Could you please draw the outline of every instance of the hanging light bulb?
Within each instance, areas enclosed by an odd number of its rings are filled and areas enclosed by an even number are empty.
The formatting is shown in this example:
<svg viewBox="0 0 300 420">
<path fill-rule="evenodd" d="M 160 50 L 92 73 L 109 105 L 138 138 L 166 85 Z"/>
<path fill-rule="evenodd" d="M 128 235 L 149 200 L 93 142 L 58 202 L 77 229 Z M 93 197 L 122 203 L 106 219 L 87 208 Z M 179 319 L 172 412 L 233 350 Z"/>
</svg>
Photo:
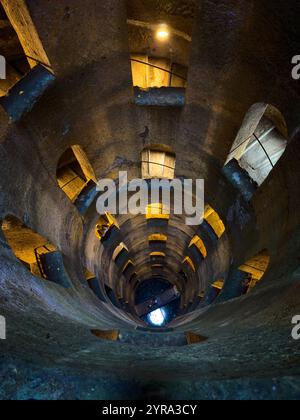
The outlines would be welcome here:
<svg viewBox="0 0 300 420">
<path fill-rule="evenodd" d="M 156 33 L 156 38 L 160 41 L 166 41 L 168 40 L 170 36 L 170 32 L 168 26 L 166 24 L 162 24 L 158 26 Z"/>
</svg>

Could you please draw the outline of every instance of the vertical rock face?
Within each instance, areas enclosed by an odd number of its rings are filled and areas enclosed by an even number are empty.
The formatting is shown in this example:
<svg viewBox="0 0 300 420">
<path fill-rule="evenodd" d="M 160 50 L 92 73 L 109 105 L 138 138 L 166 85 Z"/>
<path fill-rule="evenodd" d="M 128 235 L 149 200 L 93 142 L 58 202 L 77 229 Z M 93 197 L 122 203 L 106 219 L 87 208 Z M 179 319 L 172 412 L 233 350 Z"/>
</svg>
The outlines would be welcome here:
<svg viewBox="0 0 300 420">
<path fill-rule="evenodd" d="M 299 2 L 262 1 L 164 1 L 82 0 L 51 2 L 40 0 L 3 0 L 0 15 L 0 53 L 7 57 L 9 85 L 0 85 L 0 134 L 0 348 L 1 398 L 33 399 L 104 398 L 181 398 L 264 399 L 300 398 L 300 343 L 292 338 L 293 318 L 300 313 L 299 259 L 300 253 L 300 153 L 299 138 L 300 82 L 292 79 L 292 57 L 300 52 L 300 33 L 298 29 Z M 162 167 L 161 177 L 179 179 L 205 179 L 204 221 L 198 226 L 186 226 L 185 215 L 163 214 L 161 203 L 151 203 L 145 214 L 98 215 L 96 205 L 98 194 L 95 181 L 107 178 L 118 181 L 119 172 L 127 172 L 128 182 L 147 172 L 147 182 L 159 172 L 157 166 Z M 258 186 L 250 176 L 257 168 L 246 171 L 239 164 L 254 144 L 248 141 L 254 132 L 265 139 L 266 131 L 260 123 L 265 118 L 272 122 L 284 140 L 285 152 Z M 186 87 L 158 86 L 143 90 L 133 87 L 130 60 L 133 54 L 142 58 L 153 71 L 152 81 L 162 80 L 161 72 L 171 73 L 180 66 L 187 75 Z M 149 310 L 160 308 L 161 295 L 167 315 L 159 329 L 148 322 Z M 161 45 L 155 36 L 155 30 L 162 21 L 168 25 L 170 36 L 167 44 Z M 138 300 L 136 291 L 142 287 L 145 299 Z M 156 288 L 159 278 L 165 283 L 165 289 Z M 18 221 L 18 235 L 14 229 L 11 217 Z M 157 64 L 163 59 L 169 64 L 165 69 Z M 263 140 L 264 153 L 268 153 L 268 142 Z M 35 76 L 42 71 L 47 80 Z"/>
</svg>

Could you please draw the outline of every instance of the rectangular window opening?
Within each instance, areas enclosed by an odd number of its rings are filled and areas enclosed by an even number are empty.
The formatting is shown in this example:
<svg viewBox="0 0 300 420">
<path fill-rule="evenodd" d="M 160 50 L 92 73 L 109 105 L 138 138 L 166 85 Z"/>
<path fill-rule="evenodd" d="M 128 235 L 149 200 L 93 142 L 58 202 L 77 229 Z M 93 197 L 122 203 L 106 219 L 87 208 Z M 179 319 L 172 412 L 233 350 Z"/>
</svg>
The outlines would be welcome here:
<svg viewBox="0 0 300 420">
<path fill-rule="evenodd" d="M 170 5 L 165 2 L 142 2 L 136 7 L 128 0 L 127 7 L 128 38 L 133 85 L 138 92 L 136 96 L 136 103 L 140 105 L 150 105 L 153 100 L 152 105 L 162 105 L 169 100 L 169 105 L 182 106 L 184 102 L 185 90 L 187 86 L 189 62 L 196 3 L 192 0 L 185 1 L 184 14 L 179 4 Z M 172 90 L 177 92 L 173 99 L 167 98 L 168 94 L 172 95 Z M 153 96 L 143 97 L 144 93 L 151 91 Z M 164 96 L 160 96 L 159 89 L 165 89 Z M 178 91 L 182 91 L 183 99 L 179 97 Z"/>
<path fill-rule="evenodd" d="M 36 66 L 40 65 L 53 74 L 52 67 L 44 49 L 25 2 L 22 0 L 18 1 L 18 7 L 9 0 L 2 0 L 0 4 L 0 55 L 4 58 L 5 66 L 5 78 L 0 78 L 0 97 L 7 95 L 12 88 Z"/>
</svg>

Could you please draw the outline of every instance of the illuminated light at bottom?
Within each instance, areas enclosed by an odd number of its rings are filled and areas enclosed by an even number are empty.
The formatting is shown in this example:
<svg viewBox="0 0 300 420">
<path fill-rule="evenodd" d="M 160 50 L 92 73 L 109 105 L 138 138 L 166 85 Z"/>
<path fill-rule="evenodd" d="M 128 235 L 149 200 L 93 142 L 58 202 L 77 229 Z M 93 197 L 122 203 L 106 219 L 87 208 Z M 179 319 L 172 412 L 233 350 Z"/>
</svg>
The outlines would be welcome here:
<svg viewBox="0 0 300 420">
<path fill-rule="evenodd" d="M 160 308 L 150 313 L 148 316 L 149 321 L 152 325 L 157 326 L 161 326 L 165 323 L 165 319 L 166 315 L 164 310 Z"/>
</svg>

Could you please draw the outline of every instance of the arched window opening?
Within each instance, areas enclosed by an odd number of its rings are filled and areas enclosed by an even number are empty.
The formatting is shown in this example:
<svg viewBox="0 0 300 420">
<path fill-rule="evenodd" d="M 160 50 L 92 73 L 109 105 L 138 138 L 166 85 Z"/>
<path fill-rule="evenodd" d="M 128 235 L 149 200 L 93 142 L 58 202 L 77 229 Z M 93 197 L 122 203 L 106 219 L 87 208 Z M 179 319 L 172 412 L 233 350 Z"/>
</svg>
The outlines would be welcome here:
<svg viewBox="0 0 300 420">
<path fill-rule="evenodd" d="M 155 257 L 160 258 L 165 258 L 166 256 L 166 254 L 162 252 L 152 252 L 151 254 L 150 252 L 150 257 L 157 258 Z"/>
<path fill-rule="evenodd" d="M 168 238 L 166 235 L 162 234 L 150 234 L 148 238 L 150 251 L 151 253 L 154 252 L 161 252 L 165 254 L 165 253 L 167 246 L 167 242 Z"/>
<path fill-rule="evenodd" d="M 188 257 L 188 256 L 184 258 L 183 263 L 183 264 L 187 264 L 194 273 L 196 272 L 196 269 L 194 264 L 190 257 Z"/>
<path fill-rule="evenodd" d="M 246 116 L 232 148 L 226 163 L 228 163 L 233 159 L 237 160 L 240 167 L 245 170 L 253 181 L 259 186 L 263 183 L 283 154 L 286 148 L 288 135 L 286 124 L 282 115 L 274 106 L 259 104 L 252 107 Z"/>
<path fill-rule="evenodd" d="M 189 245 L 189 248 L 193 247 L 193 246 L 199 251 L 203 258 L 206 258 L 207 256 L 207 250 L 204 244 L 204 243 L 201 238 L 197 235 L 195 235 L 193 239 L 191 241 Z"/>
<path fill-rule="evenodd" d="M 59 187 L 63 190 L 69 199 L 74 203 L 76 202 L 82 192 L 92 187 L 96 184 L 96 177 L 92 167 L 85 153 L 79 145 L 73 145 L 64 152 L 59 161 L 57 168 L 57 179 Z"/>
<path fill-rule="evenodd" d="M 166 206 L 160 203 L 156 203 L 154 204 L 149 204 L 146 209 L 146 218 L 147 220 L 156 219 L 160 219 L 167 220 L 167 222 L 170 218 L 170 209 Z"/>
<path fill-rule="evenodd" d="M 207 304 L 211 304 L 214 303 L 220 294 L 223 288 L 225 283 L 224 279 L 222 279 L 215 281 L 209 288 L 209 289 L 205 298 L 205 300 Z"/>
<path fill-rule="evenodd" d="M 0 78 L 0 102 L 3 107 L 9 116 L 11 121 L 15 122 L 19 120 L 25 113 L 30 111 L 38 100 L 55 80 L 51 66 L 27 7 L 25 1 L 18 1 L 18 7 L 10 0 L 2 0 L 0 6 L 0 17 L 1 21 L 0 34 L 0 38 L 4 40 L 2 45 L 0 45 L 1 52 L 4 56 L 5 76 Z"/>
<path fill-rule="evenodd" d="M 94 280 L 96 278 L 95 274 L 90 271 L 87 269 L 85 269 L 85 277 L 88 282 Z"/>
<path fill-rule="evenodd" d="M 166 255 L 164 252 L 159 251 L 155 251 L 150 253 L 150 261 L 152 268 L 163 268 L 164 263 Z"/>
<path fill-rule="evenodd" d="M 129 251 L 127 247 L 124 243 L 120 243 L 116 248 L 113 254 L 113 256 L 112 258 L 118 268 L 122 268 L 129 258 Z"/>
<path fill-rule="evenodd" d="M 188 13 L 181 14 L 179 22 L 170 15 L 169 3 L 165 1 L 152 3 L 147 1 L 139 11 L 132 2 L 127 1 L 128 44 L 131 58 L 132 78 L 135 94 L 135 100 L 138 105 L 155 106 L 183 106 L 185 102 L 185 89 L 187 85 L 188 68 L 190 59 L 190 51 L 191 47 L 193 22 L 195 14 L 194 1 L 188 1 Z M 153 5 L 156 10 L 154 14 L 149 8 L 153 9 Z"/>
<path fill-rule="evenodd" d="M 153 235 L 149 235 L 148 240 L 150 242 L 167 242 L 168 238 L 166 235 L 160 234 L 151 234 Z"/>
<path fill-rule="evenodd" d="M 1 77 L 0 84 L 0 96 L 6 95 L 11 88 L 23 77 L 30 71 L 31 66 L 30 66 L 24 50 L 21 44 L 17 34 L 4 8 L 6 2 L 2 2 L 0 5 L 0 9 L 1 27 L 0 31 L 1 35 L 1 39 L 8 39 L 11 41 L 6 43 L 6 49 L 4 50 L 1 49 L 1 53 L 4 54 L 5 60 L 6 62 L 3 63 L 5 67 L 5 77 Z"/>
<path fill-rule="evenodd" d="M 134 267 L 134 264 L 132 260 L 128 260 L 125 265 L 122 271 L 123 274 L 125 275 L 128 271 L 129 270 Z"/>
<path fill-rule="evenodd" d="M 109 233 L 113 227 L 120 229 L 120 228 L 116 220 L 111 214 L 107 212 L 99 218 L 98 222 L 96 226 L 96 235 L 98 239 L 102 241 L 106 239 Z"/>
<path fill-rule="evenodd" d="M 14 38 L 12 42 L 7 46 L 11 52 L 15 51 L 15 58 L 20 68 L 26 68 L 26 65 L 28 63 L 31 69 L 39 63 L 48 68 L 52 67 L 43 46 L 41 40 L 26 4 L 25 0 L 20 0 L 17 7 L 11 0 L 1 0 L 1 9 L 0 7 L 1 18 L 5 20 L 5 27 L 10 35 L 18 39 Z"/>
<path fill-rule="evenodd" d="M 187 343 L 189 345 L 198 344 L 207 341 L 208 339 L 207 337 L 199 335 L 192 332 L 188 332 L 184 335 L 186 335 Z"/>
<path fill-rule="evenodd" d="M 118 341 L 119 337 L 119 331 L 117 330 L 109 330 L 105 331 L 99 330 L 91 330 L 91 333 L 96 337 L 99 339 L 110 341 Z"/>
<path fill-rule="evenodd" d="M 152 179 L 154 178 L 174 180 L 175 175 L 176 155 L 168 146 L 160 145 L 151 145 L 143 150 L 141 155 L 142 171 L 142 179 Z"/>
<path fill-rule="evenodd" d="M 117 299 L 116 295 L 114 291 L 109 285 L 105 284 L 104 283 L 105 292 L 107 297 L 111 303 L 115 306 L 119 307 L 119 303 Z M 107 299 L 106 300 L 107 302 Z"/>
<path fill-rule="evenodd" d="M 51 281 L 66 287 L 70 287 L 70 281 L 63 264 L 62 255 L 53 244 L 49 243 L 49 241 L 26 226 L 17 218 L 13 216 L 7 216 L 2 223 L 2 230 L 8 244 L 18 260 L 34 275 L 43 279 Z"/>
<path fill-rule="evenodd" d="M 211 227 L 212 228 L 219 239 L 221 238 L 225 231 L 225 226 L 223 222 L 218 214 L 213 208 L 206 204 L 205 209 L 204 218 L 206 221 Z"/>
<path fill-rule="evenodd" d="M 246 262 L 246 263 L 239 267 L 239 270 L 249 274 L 247 292 L 249 292 L 261 281 L 267 270 L 269 266 L 270 262 L 270 256 L 268 250 L 264 250 L 257 255 Z"/>
<path fill-rule="evenodd" d="M 168 59 L 150 56 L 143 54 L 131 54 L 131 65 L 133 82 L 133 86 L 138 87 L 143 89 L 154 88 L 168 87 L 185 88 L 187 83 L 187 74 L 188 70 L 185 66 L 175 63 Z"/>
<path fill-rule="evenodd" d="M 87 269 L 84 270 L 85 277 L 89 287 L 97 297 L 97 298 L 103 302 L 106 302 L 106 300 L 103 293 L 102 292 L 99 281 L 98 280 L 94 273 L 93 273 Z"/>
<path fill-rule="evenodd" d="M 223 289 L 224 284 L 224 280 L 223 279 L 215 281 L 212 285 L 212 287 L 220 291 Z"/>
<path fill-rule="evenodd" d="M 134 262 L 130 259 L 129 259 L 124 266 L 122 270 L 122 274 L 128 282 L 130 278 L 131 279 L 132 276 L 135 272 L 135 266 Z"/>
<path fill-rule="evenodd" d="M 126 245 L 123 242 L 121 243 L 116 247 L 114 252 L 112 258 L 114 262 L 116 261 L 123 251 L 129 252 L 129 251 Z"/>
</svg>

